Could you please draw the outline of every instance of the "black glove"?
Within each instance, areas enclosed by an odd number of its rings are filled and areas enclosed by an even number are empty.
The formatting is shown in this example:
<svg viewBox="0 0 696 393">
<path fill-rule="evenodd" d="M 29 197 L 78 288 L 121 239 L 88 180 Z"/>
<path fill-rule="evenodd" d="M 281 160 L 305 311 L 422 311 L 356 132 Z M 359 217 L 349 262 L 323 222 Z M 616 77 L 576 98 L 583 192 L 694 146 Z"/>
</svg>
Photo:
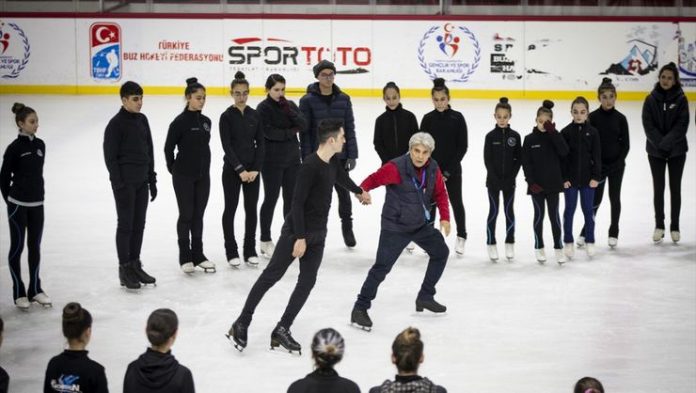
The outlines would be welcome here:
<svg viewBox="0 0 696 393">
<path fill-rule="evenodd" d="M 289 103 L 285 97 L 284 96 L 280 96 L 278 102 L 279 105 L 281 109 L 285 114 L 289 116 L 292 115 L 291 109 Z"/>
<path fill-rule="evenodd" d="M 350 171 L 354 169 L 356 165 L 356 160 L 351 158 L 348 158 L 345 163 L 345 170 L 349 172 Z"/>
<path fill-rule="evenodd" d="M 149 183 L 149 189 L 151 197 L 150 202 L 152 202 L 156 199 L 158 191 L 157 190 L 156 183 Z"/>
<path fill-rule="evenodd" d="M 555 123 L 550 122 L 552 121 L 547 120 L 543 125 L 546 132 L 552 135 L 557 133 L 558 132 L 556 129 Z"/>
</svg>

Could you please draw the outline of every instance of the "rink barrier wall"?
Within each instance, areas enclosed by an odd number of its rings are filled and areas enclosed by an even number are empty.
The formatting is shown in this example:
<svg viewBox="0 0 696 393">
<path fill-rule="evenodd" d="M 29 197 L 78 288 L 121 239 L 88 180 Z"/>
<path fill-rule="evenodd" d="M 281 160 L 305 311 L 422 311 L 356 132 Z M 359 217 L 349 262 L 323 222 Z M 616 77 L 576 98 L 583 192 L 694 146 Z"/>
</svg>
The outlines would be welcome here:
<svg viewBox="0 0 696 393">
<path fill-rule="evenodd" d="M 311 66 L 322 59 L 334 60 L 337 69 L 336 84 L 354 97 L 381 97 L 382 86 L 388 81 L 396 81 L 405 97 L 429 98 L 432 78 L 444 77 L 454 98 L 495 99 L 504 96 L 514 99 L 571 99 L 579 95 L 595 98 L 596 88 L 604 75 L 612 78 L 622 100 L 642 100 L 657 82 L 657 70 L 668 61 L 678 62 L 687 97 L 696 100 L 696 18 L 636 17 L 447 16 L 401 15 L 315 15 L 145 14 L 29 14 L 3 13 L 0 17 L 2 36 L 0 48 L 0 94 L 116 94 L 123 81 L 134 80 L 143 84 L 147 95 L 182 95 L 186 78 L 196 76 L 207 88 L 210 95 L 227 95 L 235 72 L 241 69 L 252 84 L 251 94 L 258 97 L 266 94 L 261 86 L 269 73 L 281 73 L 289 83 L 288 96 L 303 95 L 307 85 L 315 81 Z"/>
</svg>

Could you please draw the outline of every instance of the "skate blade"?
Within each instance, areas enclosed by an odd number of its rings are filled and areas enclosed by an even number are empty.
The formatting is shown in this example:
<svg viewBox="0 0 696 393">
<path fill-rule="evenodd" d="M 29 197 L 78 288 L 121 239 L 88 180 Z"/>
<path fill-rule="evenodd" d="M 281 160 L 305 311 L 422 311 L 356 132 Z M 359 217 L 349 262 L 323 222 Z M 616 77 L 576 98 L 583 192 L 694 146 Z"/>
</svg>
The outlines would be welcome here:
<svg viewBox="0 0 696 393">
<path fill-rule="evenodd" d="M 508 263 L 514 262 L 514 257 L 507 257 L 506 259 Z"/>
<path fill-rule="evenodd" d="M 229 334 L 225 334 L 225 337 L 230 341 L 234 348 L 240 352 L 241 354 L 245 348 L 246 347 L 242 346 L 234 340 L 234 337 Z"/>
<path fill-rule="evenodd" d="M 303 354 L 301 354 L 301 349 L 296 351 L 290 350 L 280 345 L 276 346 L 271 345 L 269 349 L 269 351 L 273 353 L 286 354 L 286 353 L 292 355 L 296 357 L 299 357 Z"/>
<path fill-rule="evenodd" d="M 353 322 L 352 321 L 350 325 L 355 328 L 366 332 L 371 332 L 372 328 L 372 327 L 363 326 Z"/>
<path fill-rule="evenodd" d="M 33 303 L 37 304 L 37 305 L 42 307 L 46 309 L 51 308 L 53 307 L 52 303 L 42 303 L 34 301 Z"/>
<path fill-rule="evenodd" d="M 216 268 L 202 268 L 204 272 L 204 273 L 208 274 L 206 273 L 216 273 Z"/>
</svg>

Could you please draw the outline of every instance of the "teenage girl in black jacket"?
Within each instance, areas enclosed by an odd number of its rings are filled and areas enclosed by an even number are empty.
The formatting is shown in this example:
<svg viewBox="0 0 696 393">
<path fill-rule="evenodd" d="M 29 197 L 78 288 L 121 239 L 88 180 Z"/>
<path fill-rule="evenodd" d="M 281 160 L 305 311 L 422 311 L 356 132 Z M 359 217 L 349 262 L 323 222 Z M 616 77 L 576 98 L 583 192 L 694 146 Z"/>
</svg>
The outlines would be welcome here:
<svg viewBox="0 0 696 393">
<path fill-rule="evenodd" d="M 51 305 L 51 300 L 43 291 L 39 275 L 40 249 L 44 220 L 44 189 L 43 168 L 45 156 L 45 143 L 35 136 L 38 129 L 38 117 L 35 110 L 20 103 L 15 103 L 12 108 L 19 131 L 19 135 L 6 149 L 0 171 L 0 190 L 3 198 L 7 205 L 10 237 L 9 267 L 13 283 L 13 297 L 16 307 L 26 311 L 30 305 L 30 300 L 45 305 Z M 25 232 L 28 251 L 29 275 L 30 279 L 28 294 L 21 277 L 21 256 L 25 241 Z"/>
<path fill-rule="evenodd" d="M 209 145 L 211 130 L 211 120 L 201 113 L 206 101 L 206 88 L 194 78 L 188 78 L 185 92 L 186 108 L 170 125 L 164 149 L 168 170 L 172 175 L 173 184 L 179 209 L 179 217 L 177 223 L 180 268 L 186 273 L 193 273 L 196 265 L 207 271 L 215 271 L 215 265 L 204 256 L 202 243 L 203 217 L 207 204 L 210 191 L 210 165 L 211 157 Z M 175 158 L 174 153 L 175 147 L 178 151 Z"/>
<path fill-rule="evenodd" d="M 522 159 L 525 178 L 528 184 L 528 192 L 531 196 L 534 208 L 534 214 L 535 252 L 537 260 L 543 264 L 546 260 L 543 238 L 543 221 L 545 210 L 545 202 L 548 207 L 553 236 L 555 253 L 558 264 L 566 263 L 561 240 L 561 224 L 558 210 L 559 194 L 563 189 L 563 176 L 561 170 L 562 158 L 568 154 L 568 146 L 552 122 L 553 116 L 552 110 L 554 103 L 549 100 L 545 100 L 542 107 L 537 110 L 536 127 L 524 138 Z"/>
<path fill-rule="evenodd" d="M 680 239 L 679 219 L 681 204 L 681 182 L 688 148 L 686 136 L 689 122 L 688 101 L 682 89 L 677 68 L 673 62 L 661 67 L 659 74 L 659 79 L 650 95 L 646 97 L 642 112 L 642 121 L 647 139 L 646 148 L 653 179 L 655 220 L 655 228 L 652 240 L 657 243 L 663 241 L 665 229 L 664 199 L 665 179 L 665 168 L 669 169 L 669 181 L 671 201 L 671 211 L 670 234 L 672 239 L 676 244 Z"/>
<path fill-rule="evenodd" d="M 376 120 L 373 141 L 375 149 L 380 158 L 383 166 L 389 161 L 408 152 L 409 148 L 408 143 L 411 136 L 418 131 L 418 124 L 415 115 L 411 112 L 403 108 L 400 102 L 400 88 L 393 82 L 388 82 L 383 89 L 383 99 L 386 105 L 385 112 L 380 115 Z"/>
<path fill-rule="evenodd" d="M 257 205 L 259 196 L 260 180 L 258 176 L 264 159 L 265 138 L 261 119 L 257 111 L 246 105 L 249 92 L 249 83 L 242 72 L 237 72 L 234 79 L 231 83 L 231 94 L 234 100 L 234 104 L 221 114 L 219 123 L 222 146 L 225 154 L 222 179 L 225 198 L 225 207 L 222 219 L 226 253 L 228 263 L 234 267 L 239 266 L 241 262 L 239 257 L 238 248 L 234 233 L 234 218 L 239 200 L 240 188 L 244 194 L 245 230 L 243 248 L 243 257 L 245 262 L 253 266 L 258 265 L 258 258 L 255 248 L 255 238 L 257 222 Z"/>
</svg>

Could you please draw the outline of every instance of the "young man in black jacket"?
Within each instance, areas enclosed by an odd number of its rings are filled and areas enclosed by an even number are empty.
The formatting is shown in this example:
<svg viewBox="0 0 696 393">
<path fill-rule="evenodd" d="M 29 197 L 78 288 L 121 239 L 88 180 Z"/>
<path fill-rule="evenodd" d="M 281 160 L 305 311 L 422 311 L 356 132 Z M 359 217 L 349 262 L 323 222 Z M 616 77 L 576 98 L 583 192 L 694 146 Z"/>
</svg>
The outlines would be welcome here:
<svg viewBox="0 0 696 393">
<path fill-rule="evenodd" d="M 154 201 L 157 195 L 156 178 L 152 138 L 147 117 L 141 113 L 143 94 L 143 88 L 135 82 L 127 81 L 121 86 L 120 93 L 122 106 L 118 113 L 111 119 L 105 130 L 103 146 L 105 161 L 115 199 L 118 218 L 116 241 L 119 264 L 119 276 L 121 285 L 129 289 L 139 289 L 141 284 L 154 284 L 156 280 L 142 269 L 140 258 L 148 199 L 148 190 L 151 197 L 150 201 Z"/>
</svg>

